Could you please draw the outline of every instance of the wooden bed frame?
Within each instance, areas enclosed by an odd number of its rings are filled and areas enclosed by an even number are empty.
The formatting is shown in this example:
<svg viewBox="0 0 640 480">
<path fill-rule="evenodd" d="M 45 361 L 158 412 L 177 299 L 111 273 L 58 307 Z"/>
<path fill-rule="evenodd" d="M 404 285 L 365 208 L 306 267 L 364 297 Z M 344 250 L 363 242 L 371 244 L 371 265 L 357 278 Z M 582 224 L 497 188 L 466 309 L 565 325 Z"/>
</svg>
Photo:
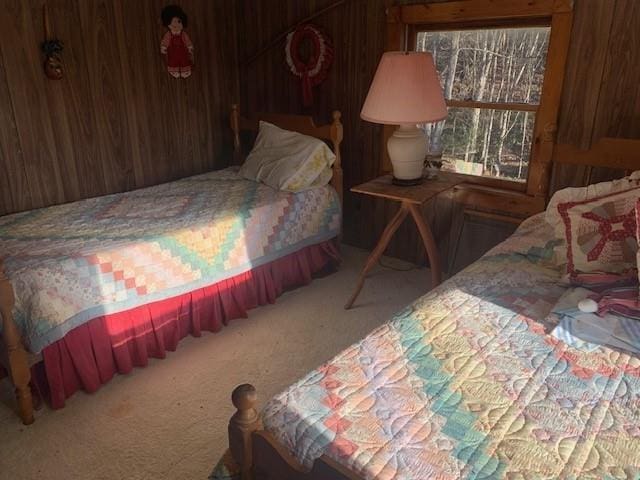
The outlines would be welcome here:
<svg viewBox="0 0 640 480">
<path fill-rule="evenodd" d="M 233 459 L 241 467 L 241 480 L 362 480 L 359 476 L 325 455 L 316 460 L 311 471 L 306 469 L 268 432 L 262 428 L 261 421 L 256 408 L 257 402 L 256 388 L 249 384 L 244 384 L 235 388 L 230 398 L 237 411 L 230 419 L 228 429 L 230 451 Z M 579 165 L 591 167 L 604 167 L 628 171 L 640 169 L 640 140 L 630 139 L 602 138 L 590 150 L 582 150 L 570 145 L 559 144 L 554 147 L 553 163 Z"/>
<path fill-rule="evenodd" d="M 9 279 L 5 274 L 2 259 L 0 259 L 0 323 L 2 330 L 0 337 L 0 366 L 5 366 L 15 389 L 19 415 L 24 425 L 28 425 L 34 423 L 34 405 L 30 385 L 31 378 L 30 367 L 35 361 L 26 350 L 13 316 L 15 301 L 14 291 Z M 343 129 L 340 112 L 335 110 L 332 114 L 333 121 L 330 125 L 316 126 L 312 118 L 307 116 L 280 114 L 256 114 L 250 119 L 240 116 L 239 105 L 235 104 L 231 106 L 230 123 L 233 132 L 234 158 L 237 163 L 243 162 L 241 139 L 241 131 L 258 131 L 260 119 L 285 129 L 294 131 L 330 142 L 336 157 L 331 184 L 337 192 L 342 204 L 343 196 L 343 176 L 340 147 L 343 137 Z"/>
</svg>

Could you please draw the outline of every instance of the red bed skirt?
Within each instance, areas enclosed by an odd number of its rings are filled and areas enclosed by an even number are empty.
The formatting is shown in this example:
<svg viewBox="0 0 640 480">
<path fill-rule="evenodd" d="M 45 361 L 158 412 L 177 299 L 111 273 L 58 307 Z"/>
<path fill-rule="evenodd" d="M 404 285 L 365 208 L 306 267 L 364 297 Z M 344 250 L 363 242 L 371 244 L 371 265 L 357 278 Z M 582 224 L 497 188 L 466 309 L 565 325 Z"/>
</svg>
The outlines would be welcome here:
<svg viewBox="0 0 640 480">
<path fill-rule="evenodd" d="M 247 310 L 274 301 L 285 289 L 309 283 L 313 275 L 339 263 L 339 255 L 335 239 L 310 246 L 250 271 L 201 289 L 183 295 L 149 304 L 126 311 L 97 318 L 71 331 L 64 338 L 43 349 L 43 361 L 32 368 L 34 388 L 42 398 L 48 399 L 52 408 L 63 408 L 66 399 L 80 389 L 90 393 L 97 390 L 117 373 L 127 374 L 135 367 L 146 367 L 149 358 L 165 358 L 167 351 L 174 351 L 181 339 L 188 335 L 200 336 L 202 331 L 217 332 L 233 318 L 247 318 Z"/>
</svg>

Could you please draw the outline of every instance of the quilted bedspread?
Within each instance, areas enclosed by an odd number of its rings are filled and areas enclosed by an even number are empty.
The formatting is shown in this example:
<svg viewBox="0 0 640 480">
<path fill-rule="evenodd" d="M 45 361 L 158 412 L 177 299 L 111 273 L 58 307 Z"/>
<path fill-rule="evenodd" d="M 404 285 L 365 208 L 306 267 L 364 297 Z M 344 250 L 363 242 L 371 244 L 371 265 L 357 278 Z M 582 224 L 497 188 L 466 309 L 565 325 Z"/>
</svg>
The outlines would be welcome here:
<svg viewBox="0 0 640 480">
<path fill-rule="evenodd" d="M 552 235 L 540 215 L 525 222 L 511 239 L 404 310 L 393 319 L 270 401 L 263 412 L 264 426 L 307 467 L 324 453 L 367 479 L 473 479 L 640 478 L 640 361 L 635 357 L 603 347 L 590 353 L 575 349 L 547 334 L 553 326 L 553 315 L 547 315 L 567 288 L 559 282 L 560 273 L 549 261 L 553 248 Z"/>
<path fill-rule="evenodd" d="M 312 244 L 328 240 L 338 235 L 341 221 L 340 205 L 335 191 L 329 186 L 294 194 L 277 191 L 258 183 L 242 179 L 234 167 L 144 189 L 0 217 L 0 254 L 16 294 L 15 316 L 30 350 L 35 353 L 62 337 L 73 328 L 93 318 L 183 294 L 244 272 Z"/>
</svg>

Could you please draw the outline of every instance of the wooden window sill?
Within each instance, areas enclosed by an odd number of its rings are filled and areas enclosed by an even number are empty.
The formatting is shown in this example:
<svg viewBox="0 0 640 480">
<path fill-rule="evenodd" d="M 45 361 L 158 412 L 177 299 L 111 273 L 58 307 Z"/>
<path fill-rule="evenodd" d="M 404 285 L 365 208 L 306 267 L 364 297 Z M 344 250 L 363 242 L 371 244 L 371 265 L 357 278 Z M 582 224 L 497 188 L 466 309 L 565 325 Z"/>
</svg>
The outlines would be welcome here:
<svg viewBox="0 0 640 480">
<path fill-rule="evenodd" d="M 455 201 L 462 204 L 467 208 L 489 212 L 495 212 L 501 214 L 507 214 L 519 218 L 526 218 L 540 212 L 544 211 L 545 207 L 545 198 L 533 196 L 525 193 L 506 189 L 469 183 L 463 183 L 454 187 L 454 197 Z"/>
</svg>

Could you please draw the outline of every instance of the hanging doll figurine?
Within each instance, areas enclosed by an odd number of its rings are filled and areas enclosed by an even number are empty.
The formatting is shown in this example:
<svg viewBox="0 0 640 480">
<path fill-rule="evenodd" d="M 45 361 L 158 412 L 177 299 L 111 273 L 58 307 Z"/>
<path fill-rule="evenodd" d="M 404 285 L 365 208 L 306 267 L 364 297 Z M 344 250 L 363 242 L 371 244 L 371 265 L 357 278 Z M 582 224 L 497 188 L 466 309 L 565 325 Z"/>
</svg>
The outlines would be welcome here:
<svg viewBox="0 0 640 480">
<path fill-rule="evenodd" d="M 188 35 L 184 30 L 187 26 L 187 17 L 184 11 L 178 5 L 169 5 L 162 9 L 161 15 L 162 23 L 168 30 L 162 39 L 160 49 L 162 54 L 166 56 L 166 63 L 169 74 L 176 78 L 186 78 L 191 75 L 193 66 L 193 45 Z"/>
</svg>

